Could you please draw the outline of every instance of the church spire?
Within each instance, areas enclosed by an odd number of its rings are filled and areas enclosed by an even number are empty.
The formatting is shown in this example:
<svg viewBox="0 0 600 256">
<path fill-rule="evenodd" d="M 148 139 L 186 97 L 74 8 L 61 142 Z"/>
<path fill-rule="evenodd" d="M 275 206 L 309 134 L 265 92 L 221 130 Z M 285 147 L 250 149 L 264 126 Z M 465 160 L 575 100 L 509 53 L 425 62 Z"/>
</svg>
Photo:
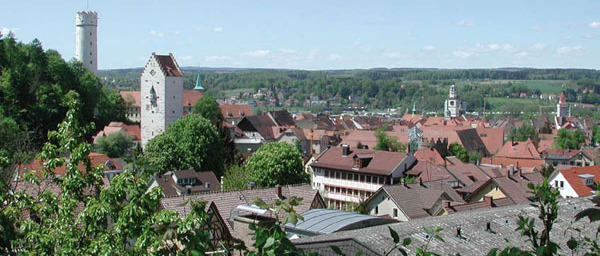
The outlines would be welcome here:
<svg viewBox="0 0 600 256">
<path fill-rule="evenodd" d="M 200 74 L 199 72 L 196 80 L 196 84 L 195 85 L 194 90 L 202 90 L 206 89 L 202 86 L 202 79 Z"/>
</svg>

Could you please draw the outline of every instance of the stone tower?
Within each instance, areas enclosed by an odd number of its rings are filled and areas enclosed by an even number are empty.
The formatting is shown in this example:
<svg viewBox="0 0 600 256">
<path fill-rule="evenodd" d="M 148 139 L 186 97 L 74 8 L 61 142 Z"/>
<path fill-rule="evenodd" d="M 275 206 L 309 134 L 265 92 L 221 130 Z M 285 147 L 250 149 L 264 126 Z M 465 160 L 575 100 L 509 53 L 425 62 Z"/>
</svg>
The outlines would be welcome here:
<svg viewBox="0 0 600 256">
<path fill-rule="evenodd" d="M 165 131 L 168 125 L 183 117 L 183 83 L 184 79 L 183 74 L 172 54 L 166 55 L 157 55 L 153 52 L 141 75 L 140 83 L 141 111 L 141 124 L 142 148 L 151 139 Z"/>
<path fill-rule="evenodd" d="M 557 105 L 557 117 L 560 118 L 571 116 L 569 114 L 569 107 L 567 103 L 566 102 L 566 98 L 563 92 L 560 95 L 559 101 Z"/>
<path fill-rule="evenodd" d="M 458 101 L 457 97 L 457 94 L 455 85 L 451 85 L 449 91 L 449 96 L 447 100 L 445 102 L 444 115 L 447 120 L 458 117 L 460 115 L 459 111 L 460 105 L 463 105 Z"/>
<path fill-rule="evenodd" d="M 85 68 L 94 73 L 97 73 L 97 24 L 98 16 L 96 12 L 90 11 L 81 11 L 76 13 L 76 43 L 75 58 L 82 63 Z"/>
</svg>

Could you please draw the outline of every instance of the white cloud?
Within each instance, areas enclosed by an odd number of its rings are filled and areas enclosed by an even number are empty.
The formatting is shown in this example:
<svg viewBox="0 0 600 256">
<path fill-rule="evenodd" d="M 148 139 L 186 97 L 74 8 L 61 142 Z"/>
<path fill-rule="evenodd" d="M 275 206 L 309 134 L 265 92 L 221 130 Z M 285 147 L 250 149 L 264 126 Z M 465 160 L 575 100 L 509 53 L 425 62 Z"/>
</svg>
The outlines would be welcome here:
<svg viewBox="0 0 600 256">
<path fill-rule="evenodd" d="M 158 32 L 155 30 L 151 30 L 149 33 L 150 35 L 161 38 L 165 35 L 164 34 L 163 32 Z"/>
<path fill-rule="evenodd" d="M 488 44 L 487 48 L 491 51 L 494 51 L 500 49 L 500 45 L 496 44 Z"/>
<path fill-rule="evenodd" d="M 174 31 L 173 33 L 176 35 L 180 35 L 181 33 L 181 31 Z"/>
<path fill-rule="evenodd" d="M 589 26 L 589 27 L 594 28 L 600 28 L 600 21 L 594 21 L 590 23 Z"/>
<path fill-rule="evenodd" d="M 359 41 L 354 41 L 352 44 L 355 46 L 357 46 L 361 45 L 361 42 Z"/>
<path fill-rule="evenodd" d="M 580 45 L 576 45 L 578 46 L 571 46 L 573 47 L 568 46 L 564 46 L 557 49 L 557 53 L 560 54 L 566 54 L 575 52 L 581 50 L 583 47 Z"/>
<path fill-rule="evenodd" d="M 185 61 L 190 60 L 194 57 L 187 55 L 185 56 L 179 56 L 177 59 Z"/>
<path fill-rule="evenodd" d="M 541 51 L 545 49 L 546 45 L 542 43 L 538 43 L 531 45 L 530 48 L 537 51 Z"/>
<path fill-rule="evenodd" d="M 454 23 L 459 26 L 465 26 L 469 27 L 477 25 L 476 24 L 476 22 L 471 20 L 461 20 Z"/>
<path fill-rule="evenodd" d="M 268 50 L 259 49 L 259 50 L 250 51 L 245 53 L 245 54 L 250 56 L 253 57 L 267 57 L 265 56 L 269 55 L 270 51 Z"/>
<path fill-rule="evenodd" d="M 311 50 L 307 56 L 307 61 L 311 61 L 316 59 L 318 58 L 320 54 L 320 50 L 318 49 L 311 49 Z"/>
<path fill-rule="evenodd" d="M 224 55 L 221 56 L 215 55 L 211 56 L 205 56 L 204 59 L 205 62 L 215 62 L 226 61 L 232 59 L 228 56 L 224 56 Z"/>
<path fill-rule="evenodd" d="M 220 26 L 215 27 L 213 28 L 213 32 L 219 33 L 224 31 L 224 27 Z"/>
<path fill-rule="evenodd" d="M 468 58 L 474 55 L 474 52 L 468 51 L 464 51 L 460 50 L 458 51 L 454 51 L 453 54 L 455 56 L 464 59 Z"/>
<path fill-rule="evenodd" d="M 525 51 L 521 51 L 517 53 L 516 52 L 515 57 L 520 58 L 525 58 L 529 56 L 529 53 Z"/>
<path fill-rule="evenodd" d="M 0 27 L 0 34 L 2 34 L 2 37 L 9 35 L 11 33 L 13 33 L 13 35 L 16 35 L 16 30 L 17 32 L 18 28 L 12 28 L 4 27 Z"/>
<path fill-rule="evenodd" d="M 282 53 L 289 54 L 294 54 L 298 52 L 297 50 L 293 49 L 288 49 L 282 48 L 278 50 Z"/>
<path fill-rule="evenodd" d="M 384 53 L 385 57 L 394 59 L 399 58 L 401 57 L 401 53 L 397 51 L 387 51 Z"/>
<path fill-rule="evenodd" d="M 503 50 L 507 52 L 513 52 L 519 50 L 516 47 L 510 44 L 503 44 L 502 47 Z"/>
<path fill-rule="evenodd" d="M 436 49 L 434 46 L 426 45 L 428 46 L 424 46 L 423 49 L 424 50 L 428 51 L 432 51 Z"/>
<path fill-rule="evenodd" d="M 341 55 L 333 53 L 331 54 L 329 54 L 327 58 L 328 60 L 333 61 L 337 60 L 341 58 Z"/>
</svg>

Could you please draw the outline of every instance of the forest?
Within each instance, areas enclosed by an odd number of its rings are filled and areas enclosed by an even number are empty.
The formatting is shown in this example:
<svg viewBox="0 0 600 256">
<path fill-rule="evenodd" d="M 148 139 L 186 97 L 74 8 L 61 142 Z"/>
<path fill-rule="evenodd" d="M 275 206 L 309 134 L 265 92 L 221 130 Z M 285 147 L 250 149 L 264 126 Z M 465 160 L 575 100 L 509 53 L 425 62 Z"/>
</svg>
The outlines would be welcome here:
<svg viewBox="0 0 600 256">
<path fill-rule="evenodd" d="M 461 99 L 467 102 L 467 111 L 493 110 L 502 111 L 514 111 L 514 107 L 509 104 L 492 104 L 500 98 L 519 98 L 524 92 L 534 105 L 530 111 L 538 111 L 538 105 L 551 105 L 556 103 L 539 100 L 541 94 L 556 94 L 565 93 L 569 102 L 574 102 L 595 104 L 600 102 L 600 71 L 585 69 L 479 69 L 457 70 L 433 69 L 389 69 L 312 71 L 264 69 L 203 68 L 183 67 L 186 77 L 184 86 L 188 89 L 192 88 L 196 81 L 197 74 L 201 73 L 203 86 L 207 89 L 206 93 L 217 98 L 242 97 L 244 92 L 255 93 L 261 88 L 263 92 L 270 91 L 277 96 L 280 92 L 284 97 L 275 104 L 282 107 L 306 107 L 306 99 L 328 100 L 326 107 L 339 106 L 343 108 L 357 105 L 372 110 L 392 108 L 407 109 L 416 104 L 417 109 L 424 111 L 441 111 L 448 92 L 448 85 L 457 84 Z M 103 70 L 98 74 L 106 84 L 124 90 L 135 90 L 139 88 L 139 76 L 142 69 Z M 485 98 L 493 99 L 484 103 Z"/>
<path fill-rule="evenodd" d="M 81 109 L 77 114 L 82 123 L 94 123 L 95 128 L 83 135 L 88 138 L 111 121 L 124 121 L 125 103 L 117 92 L 111 88 L 103 85 L 96 75 L 89 72 L 79 63 L 72 61 L 66 62 L 56 50 L 44 50 L 40 41 L 34 40 L 30 43 L 17 42 L 13 37 L 5 36 L 0 41 L 0 156 L 11 159 L 13 165 L 28 162 L 33 158 L 33 152 L 39 152 L 42 146 L 47 140 L 48 131 L 56 130 L 58 125 L 65 117 L 67 110 L 66 102 L 70 99 L 71 91 L 79 93 L 82 104 Z"/>
</svg>

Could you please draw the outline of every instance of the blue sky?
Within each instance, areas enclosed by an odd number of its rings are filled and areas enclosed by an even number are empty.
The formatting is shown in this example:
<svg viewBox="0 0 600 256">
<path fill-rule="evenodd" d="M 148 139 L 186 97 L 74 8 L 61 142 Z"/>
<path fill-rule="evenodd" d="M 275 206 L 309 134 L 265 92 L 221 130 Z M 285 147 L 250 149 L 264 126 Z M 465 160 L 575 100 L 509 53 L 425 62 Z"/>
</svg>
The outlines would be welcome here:
<svg viewBox="0 0 600 256">
<path fill-rule="evenodd" d="M 600 69 L 600 0 L 547 1 L 485 1 L 479 0 L 447 1 L 280 1 L 178 1 L 90 0 L 90 9 L 99 12 L 98 43 L 99 69 L 142 67 L 151 53 L 173 53 L 181 66 L 317 69 L 338 69 L 388 67 L 479 68 L 513 67 L 560 68 L 587 68 Z M 74 56 L 75 12 L 86 9 L 86 0 L 28 0 L 17 1 L 0 0 L 0 29 L 4 32 L 12 29 L 18 39 L 28 42 L 36 38 L 40 39 L 46 48 L 56 49 L 68 60 Z"/>
</svg>

